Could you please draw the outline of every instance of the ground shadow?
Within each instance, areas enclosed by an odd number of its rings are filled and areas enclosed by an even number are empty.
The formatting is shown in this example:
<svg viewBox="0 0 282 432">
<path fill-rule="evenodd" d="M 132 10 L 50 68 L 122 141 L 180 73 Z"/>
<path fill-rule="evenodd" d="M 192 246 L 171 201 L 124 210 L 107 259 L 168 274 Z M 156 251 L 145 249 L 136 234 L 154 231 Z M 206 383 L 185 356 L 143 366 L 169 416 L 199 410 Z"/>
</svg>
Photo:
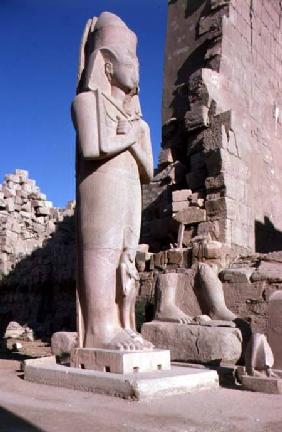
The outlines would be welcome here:
<svg viewBox="0 0 282 432">
<path fill-rule="evenodd" d="M 265 216 L 263 221 L 265 222 L 255 221 L 255 246 L 256 252 L 262 253 L 266 253 L 276 251 L 282 251 L 282 231 L 278 230 L 269 218 Z"/>
<path fill-rule="evenodd" d="M 41 429 L 37 427 L 31 423 L 18 416 L 14 414 L 10 411 L 1 407 L 0 408 L 0 432 L 45 432 Z"/>
</svg>

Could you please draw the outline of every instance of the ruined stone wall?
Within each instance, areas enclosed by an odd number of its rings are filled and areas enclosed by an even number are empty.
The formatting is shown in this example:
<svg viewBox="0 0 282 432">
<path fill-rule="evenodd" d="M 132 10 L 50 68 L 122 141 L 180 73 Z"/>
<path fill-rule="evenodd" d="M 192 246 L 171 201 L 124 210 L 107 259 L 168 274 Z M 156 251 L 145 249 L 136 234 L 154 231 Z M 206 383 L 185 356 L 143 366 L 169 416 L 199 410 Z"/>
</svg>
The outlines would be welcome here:
<svg viewBox="0 0 282 432">
<path fill-rule="evenodd" d="M 1 242 L 0 259 L 2 266 L 0 284 L 0 336 L 4 332 L 9 321 L 16 321 L 22 325 L 27 325 L 34 330 L 36 336 L 47 337 L 59 330 L 76 330 L 75 293 L 75 244 L 74 203 L 70 202 L 67 209 L 58 209 L 48 202 L 33 180 L 29 179 L 27 172 L 18 170 L 15 174 L 6 176 L 1 188 L 0 233 Z M 137 300 L 136 309 L 138 328 L 146 320 L 154 319 L 154 311 L 156 282 L 159 274 L 165 272 L 176 272 L 181 274 L 182 287 L 177 294 L 178 305 L 190 315 L 200 314 L 201 310 L 197 301 L 195 281 L 195 271 L 191 266 L 199 261 L 206 262 L 215 267 L 220 273 L 228 307 L 240 316 L 247 319 L 256 330 L 265 331 L 267 322 L 268 297 L 274 290 L 282 288 L 282 260 L 281 253 L 258 255 L 240 258 L 223 244 L 216 241 L 207 242 L 199 237 L 197 242 L 194 238 L 192 246 L 181 248 L 170 248 L 153 253 L 149 251 L 147 245 L 140 245 L 136 257 L 136 264 L 140 277 L 137 287 Z M 169 172 L 172 179 L 174 174 L 170 167 Z M 173 195 L 179 195 L 179 191 L 174 191 Z"/>
<path fill-rule="evenodd" d="M 0 335 L 5 329 L 6 324 L 10 321 L 16 321 L 23 325 L 27 324 L 37 332 L 45 335 L 57 329 L 75 327 L 75 291 L 74 268 L 74 203 L 70 202 L 66 209 L 55 208 L 52 204 L 40 190 L 35 181 L 28 177 L 28 172 L 23 170 L 16 170 L 15 174 L 7 174 L 0 188 Z"/>
<path fill-rule="evenodd" d="M 170 0 L 169 5 L 163 100 L 163 138 L 158 175 L 173 164 L 180 162 L 186 169 L 185 180 L 169 183 L 172 190 L 190 190 L 205 199 L 205 214 L 191 222 L 190 211 L 176 215 L 173 206 L 173 195 L 163 207 L 170 209 L 171 220 L 183 220 L 186 231 L 199 235 L 209 232 L 212 237 L 240 250 L 265 251 L 282 249 L 280 193 L 282 189 L 282 159 L 280 155 L 279 143 L 281 135 L 281 66 L 282 56 L 280 20 L 281 16 L 280 1 L 271 0 L 199 0 L 191 2 L 184 0 Z M 144 220 L 143 231 L 148 232 L 151 220 Z M 158 207 L 152 196 L 149 208 Z"/>
</svg>

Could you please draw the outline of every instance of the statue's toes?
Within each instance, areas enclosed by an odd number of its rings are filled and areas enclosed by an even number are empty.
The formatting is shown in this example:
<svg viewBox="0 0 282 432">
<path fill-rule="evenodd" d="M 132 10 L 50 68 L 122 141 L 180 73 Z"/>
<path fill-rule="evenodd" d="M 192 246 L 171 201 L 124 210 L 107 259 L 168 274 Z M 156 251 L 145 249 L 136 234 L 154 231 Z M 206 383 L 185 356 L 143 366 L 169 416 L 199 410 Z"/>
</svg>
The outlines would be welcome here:
<svg viewBox="0 0 282 432">
<path fill-rule="evenodd" d="M 135 345 L 135 349 L 138 350 L 143 350 L 144 348 L 144 344 L 143 344 L 140 342 L 136 342 Z"/>
<path fill-rule="evenodd" d="M 124 350 L 123 344 L 121 343 L 117 343 L 114 348 L 114 350 L 116 346 L 116 349 L 121 350 L 121 351 Z"/>
<path fill-rule="evenodd" d="M 124 348 L 125 351 L 130 351 L 131 349 L 132 344 L 129 342 L 125 342 L 127 341 L 123 342 L 122 343 L 122 344 Z"/>
<path fill-rule="evenodd" d="M 133 351 L 137 349 L 136 346 L 136 344 L 134 343 L 129 343 L 128 346 L 129 346 L 129 350 Z"/>
<path fill-rule="evenodd" d="M 154 346 L 150 341 L 144 340 L 143 345 L 144 348 L 147 349 L 153 349 L 154 347 Z"/>
</svg>

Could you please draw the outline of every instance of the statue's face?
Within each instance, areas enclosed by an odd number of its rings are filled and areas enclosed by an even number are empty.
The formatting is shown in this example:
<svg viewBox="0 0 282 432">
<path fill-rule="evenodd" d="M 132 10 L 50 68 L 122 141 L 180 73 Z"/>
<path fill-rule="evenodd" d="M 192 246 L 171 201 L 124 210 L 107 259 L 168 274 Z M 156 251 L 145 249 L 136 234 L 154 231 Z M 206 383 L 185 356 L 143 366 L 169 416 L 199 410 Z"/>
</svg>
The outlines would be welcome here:
<svg viewBox="0 0 282 432">
<path fill-rule="evenodd" d="M 113 61 L 113 67 L 112 76 L 114 84 L 124 89 L 127 94 L 133 91 L 138 88 L 139 78 L 139 65 L 137 57 L 133 55 L 129 55 L 127 56 L 123 56 L 117 60 Z"/>
</svg>

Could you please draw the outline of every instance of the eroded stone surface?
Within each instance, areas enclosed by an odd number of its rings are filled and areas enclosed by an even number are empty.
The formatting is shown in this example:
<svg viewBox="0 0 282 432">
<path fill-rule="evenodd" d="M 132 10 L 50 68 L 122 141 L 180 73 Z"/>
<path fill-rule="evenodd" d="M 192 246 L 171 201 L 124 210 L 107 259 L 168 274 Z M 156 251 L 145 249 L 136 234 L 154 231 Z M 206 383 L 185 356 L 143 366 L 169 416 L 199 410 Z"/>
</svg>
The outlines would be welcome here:
<svg viewBox="0 0 282 432">
<path fill-rule="evenodd" d="M 103 372 L 122 374 L 150 372 L 157 371 L 170 370 L 170 352 L 166 350 L 134 351 L 126 351 L 110 350 L 96 349 L 78 348 L 71 351 L 71 364 L 75 367 L 83 366 L 84 369 L 91 370 L 99 370 Z"/>
<path fill-rule="evenodd" d="M 218 388 L 218 376 L 216 371 L 184 367 L 174 367 L 170 370 L 166 371 L 159 371 L 151 373 L 129 374 L 114 374 L 105 372 L 85 370 L 77 368 L 72 368 L 56 365 L 55 357 L 44 357 L 44 358 L 33 360 L 26 360 L 24 368 L 25 374 L 25 380 L 38 383 L 96 393 L 105 394 L 126 399 L 142 400 L 175 395 L 185 394 L 201 390 L 214 389 Z"/>
<path fill-rule="evenodd" d="M 77 332 L 57 332 L 52 335 L 51 342 L 51 350 L 53 355 L 59 356 L 66 355 L 70 355 L 71 351 L 78 346 L 78 336 Z"/>
<path fill-rule="evenodd" d="M 190 362 L 208 363 L 218 361 L 236 363 L 240 358 L 242 351 L 242 338 L 240 330 L 236 328 L 216 327 L 206 327 L 197 325 L 177 324 L 154 321 L 149 323 L 145 323 L 142 327 L 142 334 L 159 348 L 164 349 L 169 349 L 171 353 L 171 359 Z"/>
</svg>

